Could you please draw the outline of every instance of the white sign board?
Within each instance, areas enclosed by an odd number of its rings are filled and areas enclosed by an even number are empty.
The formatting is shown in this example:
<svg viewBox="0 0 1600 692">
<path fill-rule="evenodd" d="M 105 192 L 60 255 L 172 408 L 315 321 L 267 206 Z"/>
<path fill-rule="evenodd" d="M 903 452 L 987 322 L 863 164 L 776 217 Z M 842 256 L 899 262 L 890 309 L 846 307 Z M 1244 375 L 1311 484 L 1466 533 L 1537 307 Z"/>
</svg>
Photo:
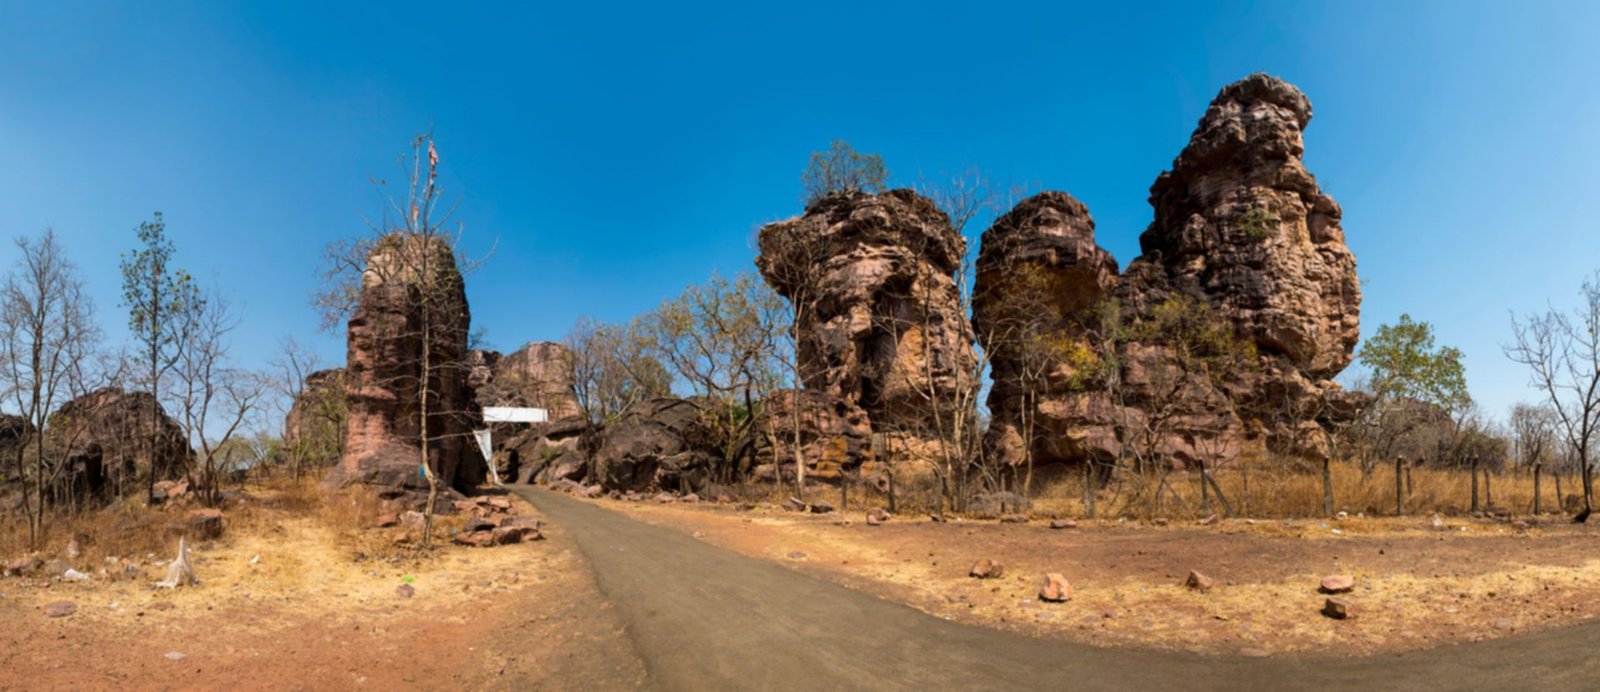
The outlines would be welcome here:
<svg viewBox="0 0 1600 692">
<path fill-rule="evenodd" d="M 494 485 L 498 486 L 502 485 L 493 461 L 491 431 L 487 429 L 474 431 L 474 436 L 484 457 Z"/>
<path fill-rule="evenodd" d="M 483 412 L 483 420 L 487 423 L 541 423 L 548 422 L 548 410 L 540 408 L 506 407 L 484 407 Z"/>
</svg>

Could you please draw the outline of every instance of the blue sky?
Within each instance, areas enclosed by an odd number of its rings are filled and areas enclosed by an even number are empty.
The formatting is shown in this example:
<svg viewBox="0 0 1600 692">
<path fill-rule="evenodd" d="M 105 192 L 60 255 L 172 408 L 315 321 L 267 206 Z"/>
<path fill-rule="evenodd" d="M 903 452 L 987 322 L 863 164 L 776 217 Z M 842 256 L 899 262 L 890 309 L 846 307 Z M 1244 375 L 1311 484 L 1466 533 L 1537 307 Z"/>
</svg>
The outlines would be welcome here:
<svg viewBox="0 0 1600 692">
<path fill-rule="evenodd" d="M 1303 88 L 1316 106 L 1307 137 L 1307 164 L 1341 205 L 1364 285 L 1363 333 L 1406 312 L 1435 324 L 1441 341 L 1464 349 L 1472 394 L 1495 416 L 1530 393 L 1523 372 L 1499 352 L 1509 335 L 1508 312 L 1571 304 L 1580 282 L 1600 265 L 1595 199 L 1600 198 L 1600 5 L 1592 3 L 1115 3 L 1115 7 L 993 3 L 639 5 L 387 2 L 331 8 L 325 3 L 0 3 L 0 236 L 55 229 L 88 279 L 108 334 L 123 336 L 116 264 L 141 220 L 162 209 L 185 268 L 232 294 L 247 316 L 235 352 L 249 364 L 262 364 L 286 333 L 313 343 L 328 361 L 343 361 L 342 333 L 320 335 L 307 300 L 324 244 L 363 233 L 362 216 L 381 209 L 368 175 L 391 175 L 412 134 L 433 128 L 471 249 L 497 251 L 468 286 L 474 318 L 498 349 L 562 336 L 579 315 L 624 320 L 708 275 L 750 270 L 754 229 L 798 212 L 799 177 L 810 152 L 840 138 L 882 154 L 899 183 L 978 165 L 1000 180 L 1068 191 L 1088 204 L 1102 243 L 1125 265 L 1150 217 L 1148 186 L 1181 149 L 1217 88 L 1256 70 L 1276 74 Z M 16 251 L 5 244 L 0 263 L 9 267 Z"/>
</svg>

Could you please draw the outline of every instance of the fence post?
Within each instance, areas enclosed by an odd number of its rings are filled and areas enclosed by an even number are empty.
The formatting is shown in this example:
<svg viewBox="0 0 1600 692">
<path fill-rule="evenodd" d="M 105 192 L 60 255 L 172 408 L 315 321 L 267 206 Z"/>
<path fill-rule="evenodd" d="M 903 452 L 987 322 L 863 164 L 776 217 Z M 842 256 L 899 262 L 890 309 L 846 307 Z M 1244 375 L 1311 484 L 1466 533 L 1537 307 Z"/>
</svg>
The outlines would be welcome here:
<svg viewBox="0 0 1600 692">
<path fill-rule="evenodd" d="M 1471 488 L 1471 504 L 1470 511 L 1477 514 L 1480 510 L 1478 488 L 1478 457 L 1475 455 L 1470 458 Z"/>
<path fill-rule="evenodd" d="M 1485 509 L 1494 507 L 1492 496 L 1492 466 L 1485 466 L 1483 471 L 1485 492 Z"/>
<path fill-rule="evenodd" d="M 1401 455 L 1396 457 L 1395 466 L 1395 490 L 1396 494 L 1395 501 L 1395 516 L 1403 516 L 1404 494 L 1404 456 Z"/>
</svg>

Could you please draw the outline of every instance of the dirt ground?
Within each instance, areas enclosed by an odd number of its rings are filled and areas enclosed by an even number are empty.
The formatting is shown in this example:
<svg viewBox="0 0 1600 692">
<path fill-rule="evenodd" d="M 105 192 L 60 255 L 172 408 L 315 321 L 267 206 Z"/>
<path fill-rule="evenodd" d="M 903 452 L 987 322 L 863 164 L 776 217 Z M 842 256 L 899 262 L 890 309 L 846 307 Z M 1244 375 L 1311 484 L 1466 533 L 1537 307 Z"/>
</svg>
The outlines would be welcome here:
<svg viewBox="0 0 1600 692">
<path fill-rule="evenodd" d="M 148 579 L 112 583 L 100 577 L 84 583 L 14 578 L 0 579 L 0 689 L 348 689 L 371 688 L 561 689 L 634 688 L 644 684 L 644 670 L 561 526 L 546 526 L 544 541 L 491 548 L 446 547 L 424 557 L 410 559 L 362 557 L 312 515 L 269 514 L 228 533 L 223 540 L 191 550 L 200 586 L 170 590 L 152 588 Z M 77 613 L 59 619 L 45 616 L 43 606 L 62 599 L 76 603 Z M 396 591 L 403 583 L 415 590 L 410 598 Z M 532 510 L 518 498 L 523 514 Z"/>
<path fill-rule="evenodd" d="M 1024 525 L 970 520 L 936 524 L 926 517 L 898 517 L 876 527 L 866 525 L 863 511 L 810 516 L 769 507 L 740 512 L 729 505 L 604 501 L 600 504 L 647 522 L 676 529 L 713 544 L 780 563 L 956 621 L 1105 646 L 1128 646 L 1210 653 L 1352 656 L 1420 649 L 1551 629 L 1591 620 L 1600 614 L 1600 530 L 1549 517 L 1526 529 L 1489 521 L 1426 518 L 1265 521 L 1224 520 L 1214 526 L 1152 526 L 1134 522 L 1080 522 L 1079 528 L 1054 530 L 1040 518 Z M 1340 621 L 1320 615 L 1326 596 L 1317 592 L 1322 575 L 1351 574 L 1358 585 L 1344 597 L 1354 606 L 1352 618 Z M 1075 589 L 1068 604 L 1042 603 L 1036 598 L 1043 573 L 1062 572 Z M 992 581 L 969 578 L 968 569 L 981 557 L 1003 563 L 1006 575 Z M 1193 569 L 1215 580 L 1210 592 L 1198 593 L 1182 584 Z"/>
</svg>

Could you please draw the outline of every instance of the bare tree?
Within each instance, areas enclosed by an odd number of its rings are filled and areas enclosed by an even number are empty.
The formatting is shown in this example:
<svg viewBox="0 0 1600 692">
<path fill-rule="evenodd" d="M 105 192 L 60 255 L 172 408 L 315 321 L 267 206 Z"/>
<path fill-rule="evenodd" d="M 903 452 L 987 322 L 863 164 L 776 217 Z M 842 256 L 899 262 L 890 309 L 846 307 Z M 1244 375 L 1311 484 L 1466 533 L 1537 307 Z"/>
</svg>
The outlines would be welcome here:
<svg viewBox="0 0 1600 692">
<path fill-rule="evenodd" d="M 50 230 L 37 239 L 20 238 L 14 241 L 20 256 L 0 289 L 0 351 L 4 391 L 23 419 L 16 446 L 15 470 L 23 485 L 23 508 L 28 519 L 30 544 L 38 544 L 45 516 L 46 489 L 59 468 L 53 468 L 42 439 L 48 417 L 59 403 L 83 392 L 84 370 L 99 336 L 92 320 L 93 307 L 72 264 Z M 25 453 L 33 451 L 32 469 L 26 468 Z"/>
<path fill-rule="evenodd" d="M 1582 283 L 1580 306 L 1570 315 L 1551 308 L 1542 315 L 1533 315 L 1521 320 L 1512 314 L 1514 342 L 1503 347 L 1507 356 L 1529 368 L 1531 384 L 1543 393 L 1550 410 L 1554 413 L 1560 434 L 1578 463 L 1583 483 L 1583 510 L 1576 520 L 1585 521 L 1593 508 L 1593 494 L 1591 448 L 1600 425 L 1600 273 Z"/>
<path fill-rule="evenodd" d="M 230 336 L 239 323 L 228 300 L 215 291 L 189 303 L 178 316 L 182 323 L 183 342 L 173 371 L 175 383 L 173 394 L 181 426 L 191 448 L 197 450 L 200 467 L 199 489 L 202 502 L 215 507 L 220 498 L 219 472 L 222 466 L 219 451 L 227 449 L 243 425 L 261 406 L 268 390 L 267 380 L 255 373 L 232 367 L 229 356 Z"/>
<path fill-rule="evenodd" d="M 649 355 L 638 324 L 610 325 L 588 318 L 580 318 L 563 341 L 570 355 L 566 363 L 579 409 L 592 428 L 597 428 L 613 420 L 634 404 L 647 399 L 670 394 L 671 376 L 662 364 Z"/>
<path fill-rule="evenodd" d="M 731 280 L 715 275 L 704 285 L 689 286 L 680 297 L 663 302 L 657 309 L 641 317 L 640 333 L 648 350 L 710 407 L 704 412 L 722 444 L 722 467 L 714 472 L 720 482 L 727 483 L 745 469 L 738 468 L 752 426 L 760 419 L 759 408 L 762 395 L 770 390 L 779 369 L 774 360 L 774 346 L 783 327 L 771 321 L 770 316 L 779 310 L 772 303 L 780 299 L 753 274 L 743 273 Z"/>
</svg>

